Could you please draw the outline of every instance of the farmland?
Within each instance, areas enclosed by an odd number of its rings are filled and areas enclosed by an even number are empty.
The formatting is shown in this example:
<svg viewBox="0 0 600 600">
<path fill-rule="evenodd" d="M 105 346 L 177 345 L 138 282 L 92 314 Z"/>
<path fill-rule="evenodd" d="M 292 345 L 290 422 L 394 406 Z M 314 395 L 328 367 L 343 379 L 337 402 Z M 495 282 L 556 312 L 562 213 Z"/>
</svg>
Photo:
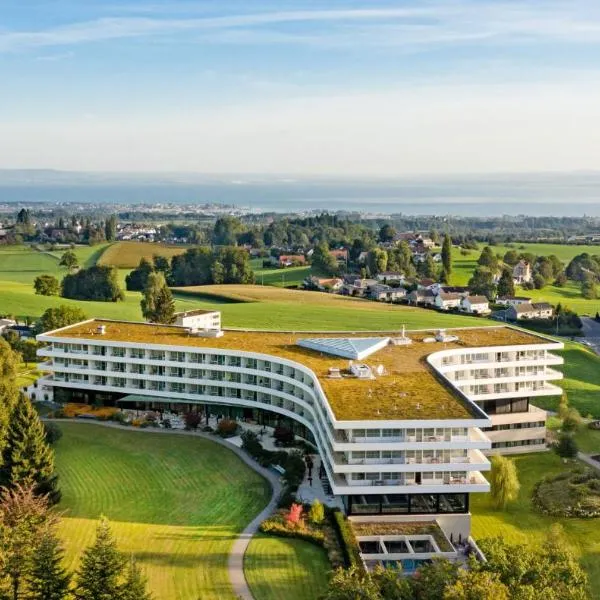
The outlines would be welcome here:
<svg viewBox="0 0 600 600">
<path fill-rule="evenodd" d="M 132 269 L 138 266 L 141 259 L 144 258 L 152 261 L 153 256 L 157 255 L 165 257 L 169 259 L 186 251 L 187 246 L 170 246 L 162 244 L 146 243 L 130 241 L 121 241 L 110 244 L 102 254 L 98 261 L 98 265 L 109 266 L 115 266 L 121 269 Z"/>
<path fill-rule="evenodd" d="M 64 434 L 57 446 L 57 465 L 63 497 L 58 509 L 64 512 L 60 532 L 66 544 L 68 566 L 75 567 L 83 548 L 92 541 L 97 520 L 101 514 L 109 519 L 121 551 L 134 554 L 147 577 L 155 600 L 233 599 L 226 566 L 229 549 L 236 535 L 266 505 L 271 493 L 268 484 L 230 451 L 209 441 L 190 437 L 112 429 L 90 424 L 61 423 Z M 273 548 L 271 562 L 276 562 L 279 549 Z M 270 563 L 266 562 L 260 568 L 267 569 Z M 295 563 L 294 568 L 300 571 L 302 566 Z M 313 569 L 320 564 L 312 560 Z M 288 560 L 289 554 L 281 550 Z"/>
</svg>

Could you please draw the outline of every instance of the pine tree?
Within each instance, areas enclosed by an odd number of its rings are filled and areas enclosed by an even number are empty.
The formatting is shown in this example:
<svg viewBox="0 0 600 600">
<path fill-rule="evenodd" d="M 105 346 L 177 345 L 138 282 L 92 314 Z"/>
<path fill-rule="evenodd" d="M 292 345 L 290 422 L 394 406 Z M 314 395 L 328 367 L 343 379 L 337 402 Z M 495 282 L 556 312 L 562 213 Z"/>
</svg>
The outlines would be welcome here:
<svg viewBox="0 0 600 600">
<path fill-rule="evenodd" d="M 452 244 L 451 239 L 449 234 L 446 234 L 444 237 L 441 254 L 442 258 L 442 263 L 445 271 L 448 276 L 451 274 L 452 268 L 452 258 L 451 254 L 452 250 Z"/>
<path fill-rule="evenodd" d="M 32 557 L 30 571 L 28 576 L 29 592 L 28 598 L 32 600 L 63 600 L 70 597 L 69 589 L 71 577 L 62 565 L 64 552 L 58 539 L 51 531 L 46 531 Z"/>
<path fill-rule="evenodd" d="M 0 472 L 0 484 L 11 488 L 17 485 L 28 486 L 32 485 L 37 494 L 47 494 L 50 502 L 55 503 L 59 501 L 60 495 L 56 488 L 57 478 L 54 472 L 54 453 L 47 442 L 44 426 L 30 401 L 25 396 L 21 395 L 11 414 L 8 430 L 6 446 L 3 453 L 3 462 Z"/>
<path fill-rule="evenodd" d="M 126 572 L 125 581 L 121 587 L 121 590 L 119 600 L 151 600 L 152 596 L 147 590 L 146 581 L 135 561 L 133 557 L 131 557 Z"/>
<path fill-rule="evenodd" d="M 121 587 L 119 582 L 123 572 L 124 563 L 123 556 L 119 553 L 108 522 L 104 517 L 97 526 L 95 543 L 84 551 L 80 566 L 75 594 L 78 600 L 120 600 Z"/>
<path fill-rule="evenodd" d="M 509 269 L 505 268 L 502 272 L 501 276 L 498 282 L 497 292 L 499 296 L 506 297 L 513 297 L 515 294 L 514 280 L 513 279 L 512 274 Z"/>
<path fill-rule="evenodd" d="M 19 397 L 18 388 L 16 384 L 16 380 L 19 361 L 19 356 L 17 352 L 13 351 L 8 342 L 2 337 L 0 337 L 0 456 L 2 456 L 7 441 L 8 427 L 11 412 Z"/>
<path fill-rule="evenodd" d="M 155 272 L 150 274 L 145 288 L 141 302 L 141 307 L 144 318 L 150 322 L 169 324 L 174 321 L 175 307 L 172 295 L 167 285 L 163 273 Z"/>
</svg>

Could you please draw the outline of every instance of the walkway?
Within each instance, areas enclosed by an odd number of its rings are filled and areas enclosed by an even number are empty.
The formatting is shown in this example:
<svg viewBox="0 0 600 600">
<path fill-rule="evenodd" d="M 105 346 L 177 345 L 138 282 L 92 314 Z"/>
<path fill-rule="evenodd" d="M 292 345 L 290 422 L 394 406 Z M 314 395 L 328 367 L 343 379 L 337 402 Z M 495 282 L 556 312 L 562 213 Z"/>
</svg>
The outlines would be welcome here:
<svg viewBox="0 0 600 600">
<path fill-rule="evenodd" d="M 71 419 L 48 419 L 56 422 L 79 423 L 98 425 L 106 427 L 134 432 L 173 435 L 184 435 L 202 438 L 218 444 L 232 451 L 246 464 L 261 475 L 270 483 L 272 490 L 271 500 L 268 504 L 246 527 L 234 542 L 229 553 L 228 566 L 229 577 L 233 588 L 234 596 L 242 600 L 255 600 L 245 579 L 244 568 L 244 556 L 252 537 L 258 530 L 260 523 L 264 520 L 275 510 L 282 488 L 279 478 L 275 473 L 261 466 L 250 457 L 247 453 L 236 446 L 216 436 L 207 433 L 172 429 L 150 428 L 145 429 L 126 426 L 113 422 Z"/>
</svg>

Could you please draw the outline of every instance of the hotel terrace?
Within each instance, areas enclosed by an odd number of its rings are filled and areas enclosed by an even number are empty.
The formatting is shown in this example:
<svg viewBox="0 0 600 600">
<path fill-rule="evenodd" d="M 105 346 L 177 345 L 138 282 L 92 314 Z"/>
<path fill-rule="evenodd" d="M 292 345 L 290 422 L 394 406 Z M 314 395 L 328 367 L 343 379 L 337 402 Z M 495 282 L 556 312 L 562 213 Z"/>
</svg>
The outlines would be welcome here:
<svg viewBox="0 0 600 600">
<path fill-rule="evenodd" d="M 450 555 L 454 550 L 451 540 L 468 539 L 470 530 L 469 493 L 490 491 L 483 473 L 491 467 L 485 454 L 545 449 L 545 412 L 529 403 L 537 397 L 562 393 L 552 382 L 563 375 L 551 367 L 561 364 L 563 359 L 550 353 L 563 347 L 559 342 L 504 326 L 432 332 L 322 333 L 221 330 L 219 312 L 197 311 L 180 315 L 175 326 L 100 320 L 90 320 L 37 336 L 48 345 L 38 351 L 46 360 L 39 368 L 49 374 L 39 383 L 52 388 L 55 401 L 97 402 L 147 410 L 196 410 L 272 426 L 283 422 L 317 448 L 331 492 L 342 501 L 347 513 L 357 523 L 397 524 L 398 529 L 373 530 L 362 538 L 366 563 L 402 560 L 409 569 L 434 554 Z"/>
</svg>

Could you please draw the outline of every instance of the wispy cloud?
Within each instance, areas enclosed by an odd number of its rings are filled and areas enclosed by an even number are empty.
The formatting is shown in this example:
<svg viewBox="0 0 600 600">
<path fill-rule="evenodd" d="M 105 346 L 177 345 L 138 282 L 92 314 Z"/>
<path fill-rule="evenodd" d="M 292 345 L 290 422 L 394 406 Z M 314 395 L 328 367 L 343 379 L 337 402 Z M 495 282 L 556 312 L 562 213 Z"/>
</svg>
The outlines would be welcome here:
<svg viewBox="0 0 600 600">
<path fill-rule="evenodd" d="M 197 40 L 214 43 L 315 44 L 341 47 L 358 44 L 386 46 L 409 47 L 490 41 L 497 42 L 545 40 L 600 43 L 600 6 L 591 0 L 510 2 L 480 1 L 437 2 L 407 4 L 402 8 L 353 8 L 330 10 L 286 10 L 205 16 L 168 17 L 148 16 L 153 11 L 140 11 L 137 16 L 106 17 L 38 30 L 7 30 L 0 32 L 0 51 L 16 51 L 20 49 L 76 45 L 117 39 L 195 34 Z"/>
</svg>

